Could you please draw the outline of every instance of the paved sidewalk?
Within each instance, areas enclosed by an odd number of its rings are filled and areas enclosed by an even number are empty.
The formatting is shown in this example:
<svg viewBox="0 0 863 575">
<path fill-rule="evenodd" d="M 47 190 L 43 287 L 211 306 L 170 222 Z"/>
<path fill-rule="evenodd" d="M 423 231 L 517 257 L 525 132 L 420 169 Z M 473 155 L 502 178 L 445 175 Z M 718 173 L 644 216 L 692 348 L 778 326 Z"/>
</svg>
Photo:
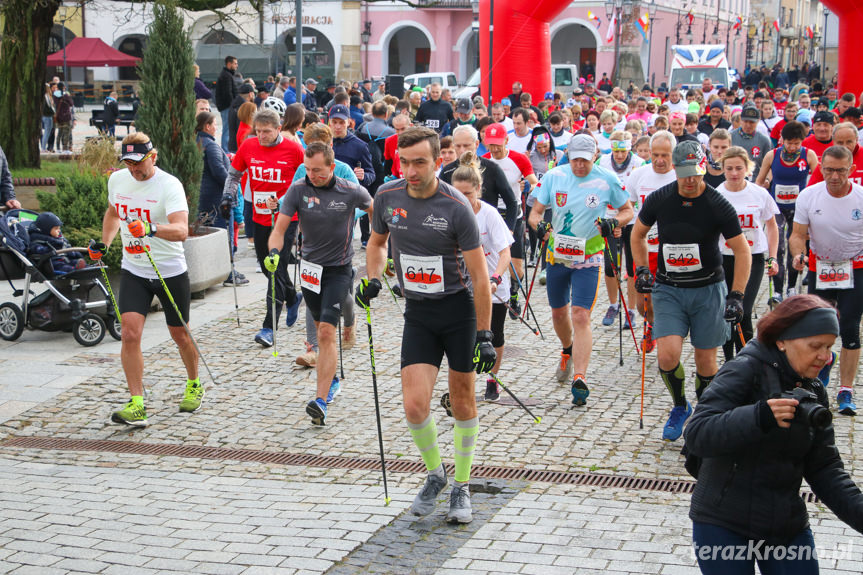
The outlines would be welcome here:
<svg viewBox="0 0 863 575">
<path fill-rule="evenodd" d="M 109 413 L 127 400 L 117 343 L 107 340 L 95 348 L 81 348 L 69 334 L 26 332 L 17 343 L 0 343 L 0 502 L 0 573 L 441 573 L 622 573 L 697 574 L 690 543 L 689 496 L 683 493 L 628 488 L 562 484 L 560 479 L 530 482 L 507 479 L 472 479 L 475 522 L 458 528 L 445 524 L 448 489 L 431 517 L 415 518 L 406 511 L 424 476 L 393 466 L 420 461 L 404 424 L 398 376 L 401 318 L 395 302 L 384 294 L 375 301 L 373 323 L 390 503 L 385 505 L 380 471 L 367 466 L 328 468 L 310 458 L 305 464 L 285 465 L 271 460 L 282 453 L 332 457 L 348 463 L 379 459 L 364 318 L 358 316 L 359 342 L 344 352 L 345 384 L 324 428 L 312 427 L 302 409 L 313 393 L 315 372 L 294 365 L 293 358 L 304 350 L 303 313 L 294 328 L 278 330 L 279 358 L 251 341 L 261 322 L 266 285 L 249 252 L 242 252 L 238 267 L 253 283 L 239 289 L 242 327 L 236 328 L 232 289 L 218 287 L 193 303 L 192 328 L 219 384 L 202 374 L 208 390 L 202 410 L 191 415 L 177 412 L 185 375 L 160 313 L 151 315 L 145 330 L 145 383 L 153 390 L 147 405 L 151 426 L 135 430 L 108 423 Z M 617 327 L 603 328 L 604 291 L 594 313 L 594 351 L 588 376 L 591 392 L 586 408 L 572 409 L 568 388 L 552 378 L 559 349 L 553 337 L 544 288 L 534 287 L 534 305 L 547 338 L 544 342 L 514 321 L 507 321 L 507 349 L 500 376 L 543 420 L 536 426 L 514 402 L 479 403 L 480 433 L 475 464 L 509 469 L 689 481 L 679 453 L 681 445 L 659 439 L 670 403 L 656 372 L 655 354 L 648 357 L 644 429 L 639 429 L 640 363 L 630 335 L 624 332 L 624 366 L 619 365 Z M 860 573 L 863 538 L 818 504 L 809 505 L 823 573 Z M 850 472 L 859 480 L 861 452 L 856 418 L 836 416 L 837 442 Z M 437 405 L 446 377 L 442 372 L 432 401 L 444 461 L 453 461 L 452 422 Z M 255 457 L 216 458 L 147 452 L 148 446 L 166 449 L 175 446 L 246 450 Z M 12 438 L 81 440 L 79 451 L 46 446 L 15 447 L 2 443 Z M 104 448 L 106 439 L 135 449 L 128 454 Z M 686 346 L 683 365 L 694 374 L 691 350 Z M 362 267 L 364 254 L 358 250 L 356 264 Z"/>
</svg>

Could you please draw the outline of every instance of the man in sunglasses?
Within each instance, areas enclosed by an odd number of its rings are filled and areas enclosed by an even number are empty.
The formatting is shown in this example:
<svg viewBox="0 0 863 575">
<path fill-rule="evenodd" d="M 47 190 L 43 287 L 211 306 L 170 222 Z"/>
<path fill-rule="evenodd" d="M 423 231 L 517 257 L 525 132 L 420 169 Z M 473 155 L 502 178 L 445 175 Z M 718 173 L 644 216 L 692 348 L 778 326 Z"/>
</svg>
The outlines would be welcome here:
<svg viewBox="0 0 863 575">
<path fill-rule="evenodd" d="M 89 253 L 92 260 L 100 260 L 119 231 L 123 250 L 122 265 L 118 303 L 122 325 L 121 360 L 131 397 L 125 407 L 113 413 L 110 419 L 116 423 L 142 427 L 148 424 L 143 398 L 143 377 L 144 365 L 141 347 L 142 332 L 152 299 L 158 297 L 163 307 L 170 334 L 176 343 L 187 372 L 187 386 L 179 408 L 181 412 L 194 412 L 200 407 L 205 390 L 198 377 L 198 354 L 166 292 L 166 286 L 187 324 L 189 320 L 191 292 L 182 242 L 188 236 L 188 208 L 183 187 L 178 179 L 156 167 L 157 152 L 148 136 L 139 131 L 126 137 L 122 142 L 120 160 L 124 162 L 127 169 L 114 172 L 108 180 L 108 207 L 103 219 L 101 242 L 91 242 Z M 164 280 L 164 285 L 160 280 L 156 267 Z"/>
</svg>

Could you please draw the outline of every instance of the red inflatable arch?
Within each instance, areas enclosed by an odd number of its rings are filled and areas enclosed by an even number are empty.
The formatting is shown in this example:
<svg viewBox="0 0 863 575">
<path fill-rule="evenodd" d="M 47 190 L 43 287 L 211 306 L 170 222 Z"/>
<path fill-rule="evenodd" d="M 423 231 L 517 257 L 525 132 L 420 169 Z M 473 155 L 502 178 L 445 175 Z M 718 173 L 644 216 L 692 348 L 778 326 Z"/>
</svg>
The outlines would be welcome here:
<svg viewBox="0 0 863 575">
<path fill-rule="evenodd" d="M 524 91 L 532 93 L 535 103 L 552 84 L 551 73 L 551 53 L 549 23 L 569 5 L 565 2 L 545 0 L 480 0 L 479 10 L 481 85 L 481 93 L 488 98 L 488 83 L 490 64 L 492 75 L 492 101 L 499 101 L 511 93 L 512 83 L 516 81 L 522 82 Z M 855 31 L 863 30 L 863 4 L 858 0 L 822 0 L 825 5 L 838 16 L 839 24 L 839 83 L 840 93 L 851 92 L 858 96 L 863 92 L 863 51 L 854 46 Z M 493 23 L 494 28 L 491 63 L 489 56 L 490 29 Z M 492 3 L 494 7 L 494 22 L 490 19 Z"/>
<path fill-rule="evenodd" d="M 480 0 L 479 17 L 480 43 L 479 48 L 482 83 L 480 87 L 482 95 L 488 98 L 489 58 L 489 31 L 492 24 L 494 32 L 492 40 L 492 101 L 497 102 L 511 94 L 513 81 L 521 81 L 524 91 L 532 94 L 534 103 L 538 102 L 552 85 L 551 70 L 551 52 L 549 22 L 569 6 L 567 2 L 543 0 Z M 494 6 L 494 22 L 490 18 L 492 1 Z M 513 101 L 513 108 L 518 105 Z"/>
<path fill-rule="evenodd" d="M 863 52 L 854 43 L 855 33 L 863 28 L 863 4 L 858 0 L 821 0 L 829 9 L 837 15 L 839 22 L 838 54 L 839 58 L 838 68 L 840 93 L 851 92 L 858 98 L 863 90 Z"/>
</svg>

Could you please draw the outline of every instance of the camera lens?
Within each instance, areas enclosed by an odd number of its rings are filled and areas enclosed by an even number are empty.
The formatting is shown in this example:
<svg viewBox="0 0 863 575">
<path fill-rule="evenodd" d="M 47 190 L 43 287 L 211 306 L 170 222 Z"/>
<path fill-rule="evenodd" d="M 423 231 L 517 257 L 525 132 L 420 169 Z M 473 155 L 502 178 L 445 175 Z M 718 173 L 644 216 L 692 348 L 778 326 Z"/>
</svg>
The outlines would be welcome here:
<svg viewBox="0 0 863 575">
<path fill-rule="evenodd" d="M 832 423 L 832 413 L 826 408 L 820 405 L 816 405 L 809 412 L 809 422 L 812 427 L 818 429 L 824 429 Z"/>
</svg>

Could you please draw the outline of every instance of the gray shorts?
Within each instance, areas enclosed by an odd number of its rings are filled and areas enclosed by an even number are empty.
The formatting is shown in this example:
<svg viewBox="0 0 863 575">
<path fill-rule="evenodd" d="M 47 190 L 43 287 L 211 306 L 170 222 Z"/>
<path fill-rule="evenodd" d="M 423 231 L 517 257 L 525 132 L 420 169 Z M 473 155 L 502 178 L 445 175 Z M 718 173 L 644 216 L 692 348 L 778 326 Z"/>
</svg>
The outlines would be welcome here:
<svg viewBox="0 0 863 575">
<path fill-rule="evenodd" d="M 724 280 L 706 286 L 694 288 L 682 288 L 656 283 L 653 289 L 652 298 L 654 313 L 653 338 L 658 338 L 675 334 L 685 338 L 689 333 L 692 346 L 698 349 L 709 349 L 718 347 L 725 343 L 730 336 L 730 328 L 724 317 L 725 298 L 727 294 L 727 288 Z"/>
</svg>

